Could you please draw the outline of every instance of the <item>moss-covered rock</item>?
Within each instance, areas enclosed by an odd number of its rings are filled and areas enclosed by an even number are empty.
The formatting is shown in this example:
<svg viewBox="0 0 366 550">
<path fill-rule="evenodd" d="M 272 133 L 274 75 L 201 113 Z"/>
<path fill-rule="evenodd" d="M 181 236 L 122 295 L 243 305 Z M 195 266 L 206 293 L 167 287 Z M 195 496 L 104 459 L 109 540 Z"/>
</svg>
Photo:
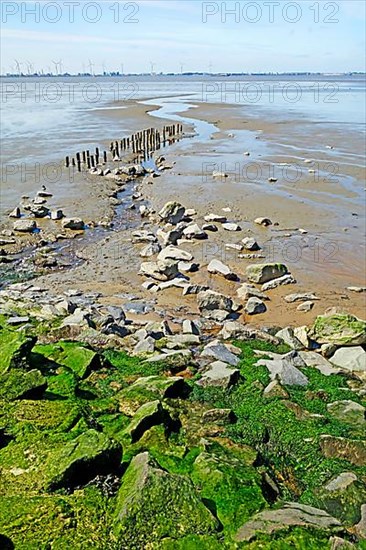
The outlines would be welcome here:
<svg viewBox="0 0 366 550">
<path fill-rule="evenodd" d="M 27 336 L 24 332 L 20 331 L 21 332 L 7 330 L 0 327 L 0 374 L 6 373 L 9 369 L 18 368 L 28 368 L 29 355 L 31 350 L 36 342 L 36 338 Z"/>
<path fill-rule="evenodd" d="M 114 532 L 120 544 L 127 548 L 147 548 L 167 537 L 178 539 L 186 535 L 199 535 L 210 534 L 217 528 L 218 524 L 211 512 L 206 508 L 198 496 L 190 480 L 185 476 L 171 474 L 160 469 L 147 453 L 141 453 L 134 458 L 123 477 L 121 486 L 117 499 L 114 528 Z"/>
<path fill-rule="evenodd" d="M 47 474 L 47 481 L 46 485 L 48 490 L 52 490 L 62 487 L 73 487 L 84 484 L 98 474 L 105 474 L 117 470 L 120 464 L 122 455 L 121 446 L 107 437 L 108 436 L 91 429 L 69 442 L 62 448 L 50 456 L 45 467 Z"/>
<path fill-rule="evenodd" d="M 19 369 L 15 369 L 0 375 L 0 399 L 8 400 L 10 401 L 23 398 L 23 399 L 34 398 L 36 399 L 41 397 L 47 387 L 47 380 L 43 376 L 40 371 L 36 370 L 25 371 Z"/>
<path fill-rule="evenodd" d="M 288 269 L 285 265 L 277 263 L 267 263 L 265 264 L 254 264 L 247 267 L 246 272 L 249 281 L 260 284 L 262 284 L 272 280 L 283 276 L 288 273 Z"/>
<path fill-rule="evenodd" d="M 364 407 L 358 403 L 351 400 L 343 400 L 339 401 L 336 401 L 327 405 L 327 409 L 330 415 L 342 422 L 355 426 L 360 427 L 366 428 L 366 419 L 365 415 L 366 411 L 365 407 Z"/>
<path fill-rule="evenodd" d="M 193 466 L 191 477 L 196 486 L 200 488 L 200 496 L 215 514 L 228 532 L 235 530 L 252 515 L 265 507 L 266 503 L 260 488 L 260 477 L 253 467 L 246 466 L 239 459 L 223 454 L 219 455 L 203 452 L 196 459 Z"/>
<path fill-rule="evenodd" d="M 316 342 L 320 344 L 333 344 L 341 346 L 353 346 L 366 344 L 366 322 L 352 315 L 344 314 L 334 314 L 330 315 L 318 316 L 309 332 L 309 337 Z"/>
<path fill-rule="evenodd" d="M 164 409 L 160 401 L 157 400 L 152 402 L 144 404 L 137 410 L 125 432 L 125 434 L 131 443 L 138 441 L 142 437 L 145 432 L 155 425 L 162 424 L 169 424 L 171 420 L 168 411 Z"/>
<path fill-rule="evenodd" d="M 334 458 L 346 460 L 352 464 L 359 466 L 366 466 L 366 440 L 361 440 L 351 439 L 340 437 L 336 437 L 329 435 L 322 435 L 320 439 L 320 447 L 325 457 L 330 458 Z"/>
<path fill-rule="evenodd" d="M 328 511 L 328 513 L 337 518 L 349 526 L 356 524 L 361 519 L 361 507 L 366 500 L 366 485 L 361 481 L 357 477 L 353 472 L 343 472 L 330 480 L 323 488 L 318 491 L 317 496 L 320 507 Z"/>
<path fill-rule="evenodd" d="M 100 367 L 100 361 L 98 353 L 97 353 L 92 350 L 73 342 L 60 342 L 56 344 L 38 345 L 34 347 L 33 352 L 45 357 L 45 358 L 70 369 L 80 378 L 82 379 L 89 375 L 92 369 Z"/>
</svg>

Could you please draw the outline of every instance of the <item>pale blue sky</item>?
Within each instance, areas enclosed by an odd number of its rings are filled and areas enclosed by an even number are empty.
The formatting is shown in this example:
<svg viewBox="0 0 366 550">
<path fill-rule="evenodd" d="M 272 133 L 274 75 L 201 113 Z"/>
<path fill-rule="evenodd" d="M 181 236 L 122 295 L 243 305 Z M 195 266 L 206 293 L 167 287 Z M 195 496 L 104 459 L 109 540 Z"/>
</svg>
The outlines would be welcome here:
<svg viewBox="0 0 366 550">
<path fill-rule="evenodd" d="M 14 71 L 15 59 L 21 62 L 23 72 L 27 71 L 27 62 L 31 62 L 35 69 L 55 70 L 52 61 L 63 60 L 63 71 L 80 72 L 92 60 L 95 72 L 119 70 L 123 62 L 125 72 L 150 72 L 152 61 L 156 72 L 180 72 L 182 63 L 185 71 L 208 71 L 211 67 L 213 72 L 278 72 L 293 71 L 334 72 L 365 71 L 365 2 L 361 0 L 315 1 L 300 0 L 293 2 L 282 0 L 227 2 L 203 2 L 196 0 L 139 0 L 135 2 L 43 1 L 10 2 L 1 0 L 1 60 L 3 73 Z M 235 15 L 227 13 L 225 23 L 225 10 L 236 10 Z M 73 9 L 74 21 L 69 20 Z"/>
</svg>

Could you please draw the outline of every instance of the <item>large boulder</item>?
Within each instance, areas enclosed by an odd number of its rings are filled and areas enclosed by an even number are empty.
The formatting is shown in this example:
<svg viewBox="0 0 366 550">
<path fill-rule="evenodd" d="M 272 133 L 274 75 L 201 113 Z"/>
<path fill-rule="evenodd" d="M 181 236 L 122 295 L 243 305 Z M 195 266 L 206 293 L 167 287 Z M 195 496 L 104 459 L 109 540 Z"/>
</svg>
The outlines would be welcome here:
<svg viewBox="0 0 366 550">
<path fill-rule="evenodd" d="M 173 536 L 180 538 L 188 534 L 197 535 L 213 532 L 218 527 L 218 522 L 208 509 L 201 501 L 191 481 L 185 476 L 169 473 L 159 468 L 158 464 L 145 452 L 134 457 L 122 479 L 122 484 L 117 497 L 114 527 L 114 534 L 122 548 L 146 548 L 155 544 L 160 544 L 162 539 Z"/>
<path fill-rule="evenodd" d="M 366 485 L 361 481 L 357 477 L 353 472 L 342 472 L 332 479 L 322 488 L 317 493 L 317 500 L 322 507 L 330 514 L 348 525 L 353 525 L 359 521 L 361 517 L 361 506 L 366 500 Z"/>
<path fill-rule="evenodd" d="M 272 280 L 283 276 L 287 274 L 288 270 L 286 266 L 282 264 L 274 263 L 268 263 L 266 264 L 254 264 L 247 267 L 246 271 L 247 277 L 250 282 L 261 284 L 268 282 Z"/>
<path fill-rule="evenodd" d="M 320 344 L 334 344 L 340 346 L 356 346 L 366 344 L 366 322 L 352 315 L 336 313 L 337 314 L 329 314 L 318 316 L 309 332 L 309 337 L 316 342 Z"/>
<path fill-rule="evenodd" d="M 196 383 L 202 387 L 215 386 L 220 387 L 226 389 L 238 382 L 240 374 L 239 370 L 232 367 L 222 361 L 216 361 L 211 363 L 207 369 L 202 375 L 201 379 Z"/>
<path fill-rule="evenodd" d="M 39 370 L 22 371 L 21 369 L 16 369 L 0 375 L 0 399 L 11 401 L 19 399 L 36 399 L 41 397 L 47 387 L 47 380 L 43 376 Z"/>
<path fill-rule="evenodd" d="M 146 431 L 150 429 L 152 426 L 160 424 L 169 424 L 170 418 L 169 414 L 163 407 L 159 400 L 155 400 L 155 401 L 144 404 L 135 413 L 128 427 L 126 428 L 125 433 L 128 437 L 131 443 L 134 443 L 140 439 Z"/>
<path fill-rule="evenodd" d="M 49 491 L 64 487 L 68 487 L 72 488 L 86 483 L 99 474 L 107 474 L 117 470 L 120 464 L 122 453 L 121 446 L 107 437 L 106 435 L 93 429 L 89 429 L 71 441 L 65 443 L 63 447 L 56 452 L 51 454 L 45 467 L 47 472 L 47 478 L 46 487 Z"/>
<path fill-rule="evenodd" d="M 13 229 L 18 232 L 25 233 L 32 233 L 36 228 L 37 230 L 37 225 L 35 221 L 30 219 L 21 219 L 16 221 L 13 225 Z"/>
<path fill-rule="evenodd" d="M 145 262 L 141 264 L 140 273 L 141 274 L 159 281 L 167 281 L 175 278 L 179 274 L 177 262 L 173 260 L 167 259 L 154 262 Z"/>
<path fill-rule="evenodd" d="M 0 347 L 1 351 L 0 356 L 0 374 L 4 373 L 13 368 L 27 368 L 30 353 L 36 341 L 36 338 L 26 336 L 23 331 L 18 332 L 2 329 L 0 329 Z"/>
<path fill-rule="evenodd" d="M 51 361 L 63 366 L 67 367 L 71 370 L 81 379 L 87 377 L 91 371 L 100 367 L 100 359 L 98 354 L 94 351 L 77 343 L 71 342 L 63 342 L 61 341 L 56 344 L 36 345 L 33 351 Z"/>
<path fill-rule="evenodd" d="M 232 312 L 233 305 L 233 301 L 229 298 L 219 293 L 209 290 L 198 293 L 197 298 L 198 307 L 203 314 L 206 312 L 218 310 L 222 310 L 228 313 Z"/>
<path fill-rule="evenodd" d="M 255 516 L 241 527 L 235 536 L 235 540 L 239 542 L 248 542 L 256 538 L 257 534 L 263 534 L 272 535 L 279 531 L 286 531 L 298 527 L 308 528 L 312 530 L 320 530 L 330 534 L 336 532 L 342 531 L 342 526 L 338 519 L 331 516 L 323 510 L 302 504 L 291 502 L 285 504 L 282 508 L 274 510 L 265 510 Z"/>
</svg>

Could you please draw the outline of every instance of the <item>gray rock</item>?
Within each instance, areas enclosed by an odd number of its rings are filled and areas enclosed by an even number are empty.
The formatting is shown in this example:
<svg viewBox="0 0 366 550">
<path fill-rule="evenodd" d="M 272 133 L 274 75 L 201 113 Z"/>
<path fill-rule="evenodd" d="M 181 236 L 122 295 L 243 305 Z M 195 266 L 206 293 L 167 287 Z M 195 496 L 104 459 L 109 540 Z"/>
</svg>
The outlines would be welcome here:
<svg viewBox="0 0 366 550">
<path fill-rule="evenodd" d="M 297 311 L 306 312 L 308 312 L 312 310 L 314 306 L 314 302 L 310 301 L 307 301 L 302 303 L 297 307 Z"/>
<path fill-rule="evenodd" d="M 225 230 L 233 232 L 236 232 L 241 231 L 241 227 L 238 224 L 234 223 L 223 223 L 222 226 Z"/>
<path fill-rule="evenodd" d="M 176 202 L 167 202 L 159 213 L 160 218 L 164 221 L 172 224 L 177 225 L 184 218 L 185 214 L 185 208 L 180 203 Z"/>
<path fill-rule="evenodd" d="M 112 316 L 114 320 L 120 323 L 125 321 L 126 320 L 126 316 L 124 311 L 121 307 L 115 306 L 108 306 L 107 309 L 108 313 Z"/>
<path fill-rule="evenodd" d="M 210 288 L 204 285 L 194 285 L 190 284 L 186 286 L 183 291 L 183 296 L 190 295 L 196 295 L 198 294 L 206 291 Z"/>
<path fill-rule="evenodd" d="M 183 321 L 183 334 L 188 334 L 199 335 L 200 333 L 199 329 L 197 325 L 194 321 L 186 319 L 186 320 Z"/>
<path fill-rule="evenodd" d="M 222 310 L 229 313 L 232 311 L 233 305 L 233 301 L 229 298 L 219 293 L 210 290 L 206 290 L 208 291 L 200 292 L 197 296 L 197 300 L 198 306 L 201 312 L 205 312 L 217 310 Z"/>
<path fill-rule="evenodd" d="M 248 542 L 254 539 L 258 533 L 270 535 L 278 531 L 285 531 L 293 528 L 298 527 L 329 531 L 331 533 L 344 530 L 341 523 L 336 519 L 323 510 L 318 509 L 313 507 L 298 503 L 288 502 L 282 508 L 274 510 L 264 510 L 256 515 L 242 526 L 235 535 L 236 542 Z"/>
<path fill-rule="evenodd" d="M 239 298 L 245 300 L 247 300 L 252 297 L 255 297 L 265 301 L 270 299 L 269 298 L 266 294 L 265 294 L 260 291 L 253 285 L 246 283 L 244 283 L 236 292 Z"/>
<path fill-rule="evenodd" d="M 189 262 L 179 261 L 178 266 L 179 271 L 187 273 L 196 272 L 199 270 L 199 264 L 193 262 Z"/>
<path fill-rule="evenodd" d="M 149 262 L 145 262 L 141 264 L 140 270 L 140 274 L 147 276 L 160 281 L 167 281 L 175 278 L 178 274 L 178 267 L 176 262 L 172 260 L 163 260 L 165 261 Z"/>
<path fill-rule="evenodd" d="M 223 264 L 220 260 L 214 259 L 209 263 L 207 269 L 209 273 L 222 275 L 225 279 L 232 280 L 237 280 L 237 275 L 231 271 L 231 270 L 227 265 Z"/>
<path fill-rule="evenodd" d="M 201 357 L 210 357 L 227 364 L 235 367 L 239 364 L 240 360 L 237 356 L 228 349 L 225 344 L 208 344 L 201 353 Z"/>
<path fill-rule="evenodd" d="M 181 275 L 176 277 L 168 281 L 163 282 L 158 285 L 158 289 L 159 291 L 164 290 L 171 288 L 184 288 L 188 285 L 186 276 Z"/>
<path fill-rule="evenodd" d="M 260 247 L 255 239 L 251 237 L 247 237 L 242 240 L 242 244 L 243 243 L 245 249 L 248 250 L 253 251 L 257 251 L 261 249 L 261 247 Z"/>
<path fill-rule="evenodd" d="M 218 231 L 218 227 L 216 225 L 212 224 L 203 224 L 202 226 L 202 230 L 205 231 L 216 232 Z"/>
<path fill-rule="evenodd" d="M 183 230 L 183 235 L 188 239 L 195 239 L 200 240 L 207 239 L 207 233 L 200 228 L 197 224 L 193 224 L 188 226 Z"/>
<path fill-rule="evenodd" d="M 282 340 L 290 347 L 295 350 L 303 350 L 304 348 L 303 344 L 294 336 L 294 332 L 292 328 L 288 327 L 283 329 L 282 329 L 276 333 L 276 337 L 281 339 Z"/>
<path fill-rule="evenodd" d="M 62 227 L 65 229 L 78 230 L 82 230 L 86 227 L 82 219 L 78 218 L 64 218 L 62 222 Z"/>
<path fill-rule="evenodd" d="M 285 285 L 292 284 L 296 284 L 296 280 L 294 278 L 291 274 L 287 274 L 285 275 L 277 278 L 262 285 L 261 289 L 263 292 L 274 289 L 280 286 Z"/>
<path fill-rule="evenodd" d="M 277 379 L 271 381 L 265 389 L 264 388 L 263 396 L 267 398 L 283 398 L 287 399 L 289 396 L 288 392 L 281 385 Z"/>
<path fill-rule="evenodd" d="M 356 546 L 352 543 L 340 537 L 334 536 L 329 539 L 330 546 L 330 550 L 349 550 L 356 549 Z"/>
<path fill-rule="evenodd" d="M 155 242 L 146 245 L 140 252 L 140 257 L 144 258 L 148 258 L 153 256 L 157 254 L 161 251 L 161 248 L 159 244 Z"/>
<path fill-rule="evenodd" d="M 153 243 L 157 241 L 157 237 L 152 233 L 144 230 L 145 231 L 134 231 L 132 234 L 132 241 L 135 243 Z"/>
<path fill-rule="evenodd" d="M 171 245 L 176 245 L 178 241 L 182 237 L 183 233 L 183 228 L 178 228 L 165 232 L 160 229 L 157 232 L 157 234 L 164 246 Z"/>
<path fill-rule="evenodd" d="M 272 225 L 272 221 L 268 218 L 264 217 L 259 217 L 254 220 L 254 223 L 258 224 L 256 225 L 261 225 L 266 227 Z"/>
<path fill-rule="evenodd" d="M 188 262 L 192 261 L 193 257 L 190 253 L 185 250 L 179 248 L 171 245 L 169 245 L 160 252 L 158 256 L 158 260 L 162 260 L 171 259 L 179 261 L 184 261 Z"/>
<path fill-rule="evenodd" d="M 286 296 L 284 299 L 287 303 L 293 303 L 299 301 L 304 301 L 321 300 L 316 295 L 309 293 L 294 293 L 296 294 L 291 294 Z"/>
<path fill-rule="evenodd" d="M 211 213 L 212 214 L 207 215 L 204 217 L 205 221 L 210 223 L 212 222 L 225 223 L 227 220 L 228 219 L 224 216 Z"/>
<path fill-rule="evenodd" d="M 30 209 L 30 212 L 37 218 L 44 218 L 50 214 L 50 212 L 48 208 L 42 205 L 32 205 Z"/>
<path fill-rule="evenodd" d="M 155 346 L 156 340 L 150 336 L 147 336 L 146 338 L 138 342 L 133 351 L 133 354 L 136 355 L 148 353 L 153 353 L 155 349 Z"/>
<path fill-rule="evenodd" d="M 346 370 L 353 372 L 366 372 L 366 353 L 360 345 L 355 347 L 347 347 L 339 348 L 329 360 L 334 365 Z"/>
<path fill-rule="evenodd" d="M 240 371 L 229 366 L 225 363 L 221 361 L 215 361 L 209 365 L 208 370 L 202 374 L 201 379 L 196 383 L 203 387 L 214 386 L 221 387 L 226 389 L 236 383 L 239 379 Z"/>
<path fill-rule="evenodd" d="M 269 263 L 267 264 L 254 264 L 247 267 L 246 272 L 249 281 L 255 283 L 262 284 L 287 274 L 288 270 L 286 266 L 282 264 Z"/>
<path fill-rule="evenodd" d="M 200 342 L 199 336 L 192 334 L 175 334 L 167 337 L 167 342 L 166 347 L 169 349 L 178 349 L 183 347 L 192 346 L 197 346 Z"/>
<path fill-rule="evenodd" d="M 248 315 L 253 315 L 265 313 L 267 310 L 266 306 L 263 301 L 256 297 L 250 297 L 245 306 L 245 310 Z"/>
<path fill-rule="evenodd" d="M 361 518 L 359 523 L 354 526 L 357 534 L 358 534 L 358 536 L 364 539 L 366 539 L 366 504 L 361 505 Z"/>
<path fill-rule="evenodd" d="M 21 216 L 20 208 L 18 207 L 17 207 L 11 212 L 10 212 L 9 216 L 10 218 L 14 218 L 19 219 Z"/>
<path fill-rule="evenodd" d="M 65 217 L 64 216 L 63 211 L 60 209 L 52 211 L 51 212 L 50 214 L 51 220 L 60 220 Z"/>
<path fill-rule="evenodd" d="M 297 368 L 293 365 L 291 361 L 287 359 L 277 360 L 264 360 L 266 359 L 258 361 L 257 365 L 264 366 L 269 370 L 271 379 L 274 380 L 278 378 L 279 382 L 284 385 L 293 386 L 307 386 L 309 382 L 308 378 Z"/>
<path fill-rule="evenodd" d="M 236 419 L 235 415 L 231 409 L 212 409 L 204 412 L 201 422 L 204 424 L 209 423 L 214 423 L 220 425 L 226 425 L 234 423 Z"/>
<path fill-rule="evenodd" d="M 226 245 L 225 243 L 225 248 L 229 250 L 235 250 L 239 252 L 242 251 L 243 247 L 243 245 L 239 244 L 231 243 L 227 243 Z"/>
<path fill-rule="evenodd" d="M 37 229 L 37 225 L 35 221 L 34 220 L 26 219 L 21 219 L 16 221 L 13 225 L 13 229 L 18 232 L 31 233 L 36 229 Z"/>
<path fill-rule="evenodd" d="M 7 324 L 13 326 L 28 323 L 30 319 L 28 316 L 12 316 L 14 317 L 9 317 L 7 320 Z"/>
<path fill-rule="evenodd" d="M 225 322 L 223 327 L 219 334 L 219 336 L 225 340 L 231 339 L 244 340 L 257 339 L 275 345 L 279 345 L 280 340 L 274 337 L 268 333 L 256 328 L 245 325 L 237 321 L 230 321 Z"/>
<path fill-rule="evenodd" d="M 299 351 L 299 355 L 308 367 L 313 367 L 320 371 L 323 375 L 328 376 L 340 373 L 340 368 L 335 368 L 328 360 L 318 353 L 311 351 Z"/>
</svg>

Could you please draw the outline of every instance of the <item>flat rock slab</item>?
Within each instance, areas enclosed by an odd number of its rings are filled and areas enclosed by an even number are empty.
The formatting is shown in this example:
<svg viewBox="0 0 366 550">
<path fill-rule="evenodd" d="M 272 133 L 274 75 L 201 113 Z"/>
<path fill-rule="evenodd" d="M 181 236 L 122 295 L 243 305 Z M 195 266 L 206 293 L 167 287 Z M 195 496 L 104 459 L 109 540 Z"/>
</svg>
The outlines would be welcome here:
<svg viewBox="0 0 366 550">
<path fill-rule="evenodd" d="M 360 345 L 355 347 L 346 347 L 338 349 L 335 353 L 330 359 L 330 362 L 334 365 L 346 370 L 353 372 L 366 372 L 366 353 Z"/>
<path fill-rule="evenodd" d="M 227 364 L 221 361 L 215 361 L 209 365 L 208 370 L 202 374 L 201 379 L 196 383 L 199 385 L 204 387 L 213 386 L 221 387 L 226 389 L 237 382 L 239 379 L 240 371 L 231 367 Z"/>
<path fill-rule="evenodd" d="M 201 357 L 210 357 L 218 360 L 227 364 L 235 367 L 239 364 L 240 360 L 235 354 L 228 350 L 228 348 L 223 344 L 218 344 L 216 345 L 210 345 L 206 346 L 201 354 Z"/>
<path fill-rule="evenodd" d="M 320 445 L 323 455 L 327 458 L 333 458 L 345 460 L 357 466 L 366 466 L 366 441 L 362 440 L 353 440 L 340 437 L 336 437 L 329 435 L 322 435 L 320 438 Z"/>
<path fill-rule="evenodd" d="M 356 402 L 349 400 L 343 400 L 337 401 L 327 404 L 327 409 L 330 415 L 342 422 L 355 426 L 366 426 L 366 419 L 365 415 L 366 411 L 365 407 Z"/>
<path fill-rule="evenodd" d="M 235 536 L 235 540 L 239 542 L 245 541 L 249 542 L 255 538 L 257 534 L 266 534 L 271 535 L 277 531 L 290 529 L 294 527 L 301 527 L 313 529 L 329 531 L 331 533 L 343 530 L 341 523 L 336 519 L 324 511 L 313 507 L 301 504 L 289 502 L 283 508 L 275 510 L 266 510 L 260 513 L 241 527 Z"/>
<path fill-rule="evenodd" d="M 231 270 L 227 265 L 223 264 L 220 260 L 214 259 L 209 263 L 209 264 L 207 268 L 208 272 L 214 274 L 222 275 L 225 279 L 230 280 L 237 280 L 237 275 L 231 271 Z"/>
<path fill-rule="evenodd" d="M 290 360 L 285 359 L 279 360 L 264 360 L 266 359 L 258 361 L 257 365 L 264 366 L 269 370 L 271 379 L 274 380 L 278 378 L 281 384 L 285 385 L 294 386 L 307 386 L 309 382 L 308 378 L 296 367 L 291 364 Z"/>
<path fill-rule="evenodd" d="M 188 262 L 192 261 L 193 257 L 190 253 L 184 250 L 179 248 L 172 245 L 170 245 L 163 249 L 162 249 L 158 256 L 158 260 L 162 260 L 171 259 L 179 261 L 184 261 Z"/>
<path fill-rule="evenodd" d="M 328 376 L 335 374 L 339 374 L 340 370 L 339 368 L 335 368 L 328 360 L 318 353 L 310 351 L 299 351 L 300 356 L 304 362 L 308 367 L 313 367 L 320 371 L 323 375 Z"/>
</svg>

